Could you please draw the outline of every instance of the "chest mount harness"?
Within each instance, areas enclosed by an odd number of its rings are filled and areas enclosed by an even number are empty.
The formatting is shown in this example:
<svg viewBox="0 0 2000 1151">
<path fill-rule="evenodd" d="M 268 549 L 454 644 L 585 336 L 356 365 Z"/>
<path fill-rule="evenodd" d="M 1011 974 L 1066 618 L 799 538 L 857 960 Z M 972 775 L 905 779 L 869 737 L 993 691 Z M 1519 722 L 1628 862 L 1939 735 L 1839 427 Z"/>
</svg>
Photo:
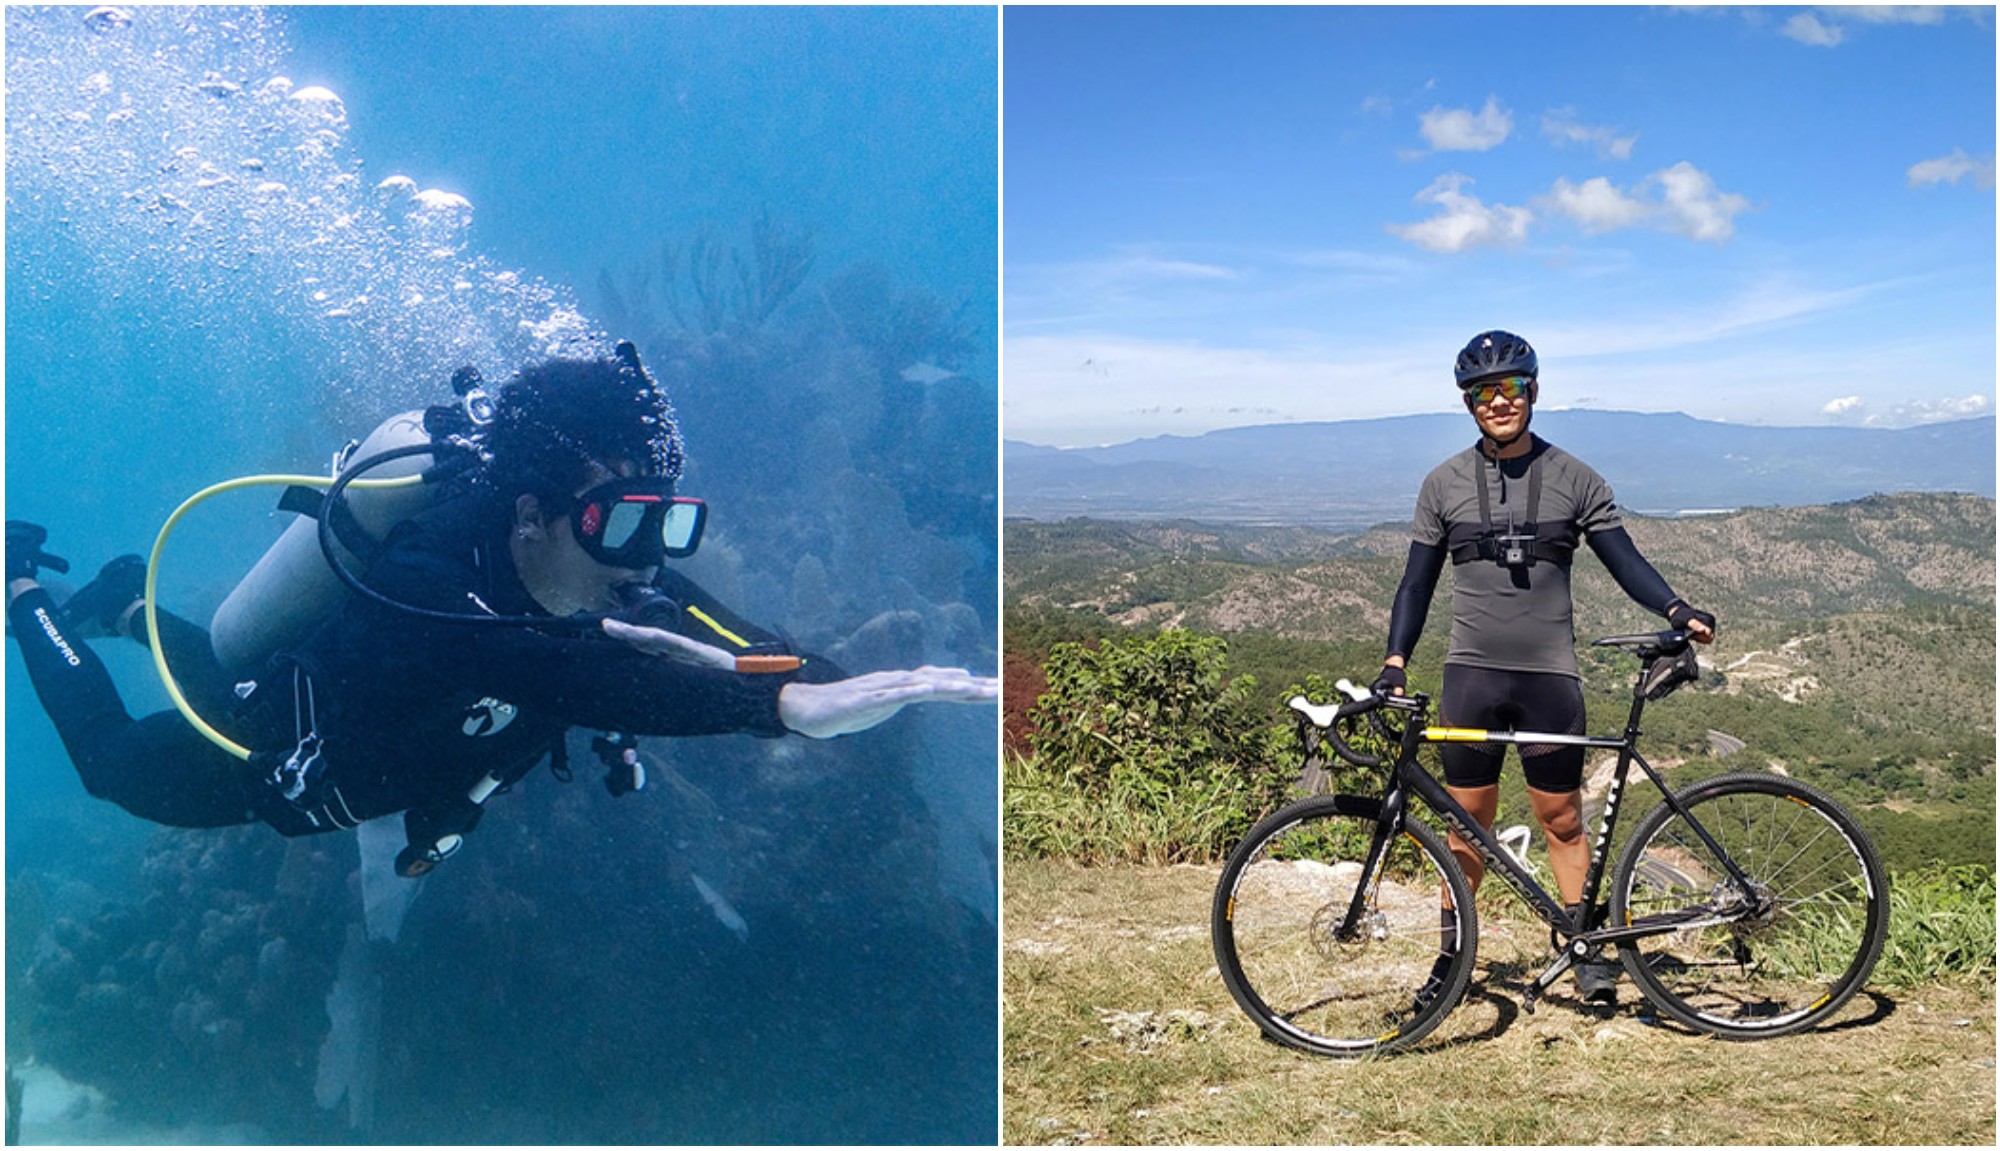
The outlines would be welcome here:
<svg viewBox="0 0 2000 1151">
<path fill-rule="evenodd" d="M 1506 530 L 1495 526 L 1484 466 L 1490 462 L 1497 471 L 1501 462 L 1482 455 L 1476 485 L 1481 527 L 1480 535 L 1451 547 L 1449 557 L 1454 566 L 1479 561 L 1491 562 L 1508 569 L 1523 570 L 1540 561 L 1568 566 L 1579 542 L 1573 527 L 1565 522 L 1543 529 L 1538 521 L 1544 449 L 1536 451 L 1527 468 L 1528 489 L 1525 524 L 1515 526 L 1510 512 Z"/>
</svg>

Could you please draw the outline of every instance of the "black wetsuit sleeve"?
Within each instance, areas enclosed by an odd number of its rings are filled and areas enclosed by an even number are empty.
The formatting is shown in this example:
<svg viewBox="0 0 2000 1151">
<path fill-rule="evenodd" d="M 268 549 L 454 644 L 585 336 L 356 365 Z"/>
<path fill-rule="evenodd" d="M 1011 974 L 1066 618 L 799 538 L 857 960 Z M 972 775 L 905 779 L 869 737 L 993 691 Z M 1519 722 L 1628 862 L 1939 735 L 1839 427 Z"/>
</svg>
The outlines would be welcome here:
<svg viewBox="0 0 2000 1151">
<path fill-rule="evenodd" d="M 1590 547 L 1628 596 L 1635 602 L 1664 617 L 1675 595 L 1663 578 L 1639 552 L 1624 528 L 1619 527 L 1590 533 L 1586 538 Z"/>
<path fill-rule="evenodd" d="M 560 635 L 513 627 L 476 627 L 438 623 L 423 641 L 440 645 L 442 661 L 458 663 L 467 680 L 521 706 L 546 711 L 573 726 L 643 735 L 684 736 L 746 732 L 778 736 L 787 730 L 777 715 L 777 697 L 794 674 L 745 674 L 693 665 L 641 652 L 603 635 Z"/>
<path fill-rule="evenodd" d="M 777 695 L 792 673 L 743 674 L 684 663 L 641 652 L 596 630 L 463 623 L 428 619 L 357 600 L 352 624 L 366 641 L 332 647 L 327 658 L 353 658 L 352 652 L 391 648 L 414 690 L 428 691 L 448 685 L 466 686 L 581 727 L 643 735 L 680 736 L 749 732 L 772 736 L 786 732 L 777 715 Z M 476 607 L 504 616 L 534 611 L 516 576 L 495 574 L 496 558 L 477 561 L 468 553 L 412 539 L 407 546 L 393 547 L 367 573 L 371 586 L 392 600 L 438 611 L 473 614 Z"/>
<path fill-rule="evenodd" d="M 1395 597 L 1390 622 L 1387 655 L 1409 657 L 1421 636 L 1432 600 L 1448 554 L 1442 545 L 1412 542 L 1407 556 L 1405 571 Z"/>
<path fill-rule="evenodd" d="M 847 678 L 847 673 L 827 657 L 796 649 L 787 638 L 770 631 L 742 617 L 691 580 L 672 569 L 662 569 L 654 583 L 655 588 L 673 600 L 680 608 L 676 631 L 685 637 L 738 654 L 781 651 L 802 658 L 799 680 L 815 683 Z"/>
</svg>

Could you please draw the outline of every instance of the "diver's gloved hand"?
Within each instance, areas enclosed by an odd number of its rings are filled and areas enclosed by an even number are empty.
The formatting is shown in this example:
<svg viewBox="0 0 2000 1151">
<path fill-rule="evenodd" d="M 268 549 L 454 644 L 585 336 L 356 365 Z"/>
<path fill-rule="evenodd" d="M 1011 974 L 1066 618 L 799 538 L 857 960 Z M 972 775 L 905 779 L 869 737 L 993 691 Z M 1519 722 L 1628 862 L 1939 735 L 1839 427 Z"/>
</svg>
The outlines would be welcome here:
<svg viewBox="0 0 2000 1151">
<path fill-rule="evenodd" d="M 46 568 L 61 574 L 71 570 L 67 561 L 42 549 L 47 539 L 47 529 L 26 521 L 8 520 L 5 524 L 5 578 L 8 583 L 21 579 L 35 579 L 40 568 Z"/>
<path fill-rule="evenodd" d="M 605 618 L 601 624 L 606 634 L 648 654 L 657 655 L 676 661 L 725 670 L 736 670 L 736 657 L 729 652 L 658 628 L 633 625 L 614 618 Z"/>
<path fill-rule="evenodd" d="M 1000 691 L 998 678 L 975 676 L 963 669 L 945 669 L 926 666 L 913 670 L 882 671 L 826 683 L 790 682 L 779 692 L 778 717 L 791 732 L 822 739 L 868 730 L 890 718 L 907 705 L 928 702 L 982 703 L 998 700 Z"/>
</svg>

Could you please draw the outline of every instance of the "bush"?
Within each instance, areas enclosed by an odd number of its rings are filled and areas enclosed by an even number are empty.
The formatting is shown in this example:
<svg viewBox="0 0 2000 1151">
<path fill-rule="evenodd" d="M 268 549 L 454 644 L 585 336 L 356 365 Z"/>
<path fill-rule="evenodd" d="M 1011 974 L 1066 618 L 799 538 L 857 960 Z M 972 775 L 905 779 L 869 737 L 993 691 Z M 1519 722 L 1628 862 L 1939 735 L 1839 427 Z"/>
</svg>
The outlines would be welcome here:
<svg viewBox="0 0 2000 1151">
<path fill-rule="evenodd" d="M 1897 874 L 1892 883 L 1889 939 L 1870 981 L 1881 986 L 1918 986 L 1949 977 L 1969 977 L 1991 982 L 1995 974 L 1995 873 L 1990 866 L 1970 865 L 1930 868 Z"/>
<path fill-rule="evenodd" d="M 1032 757 L 1010 756 L 1006 765 L 1005 812 L 1008 850 L 1017 855 L 1065 857 L 1080 862 L 1132 861 L 1154 863 L 1212 860 L 1227 851 L 1260 813 L 1282 801 L 1291 785 L 1291 759 L 1270 759 L 1268 715 L 1251 676 L 1228 679 L 1224 640 L 1170 630 L 1151 637 L 1104 640 L 1094 647 L 1071 643 L 1053 645 L 1047 663 L 1048 688 L 1033 709 Z"/>
</svg>

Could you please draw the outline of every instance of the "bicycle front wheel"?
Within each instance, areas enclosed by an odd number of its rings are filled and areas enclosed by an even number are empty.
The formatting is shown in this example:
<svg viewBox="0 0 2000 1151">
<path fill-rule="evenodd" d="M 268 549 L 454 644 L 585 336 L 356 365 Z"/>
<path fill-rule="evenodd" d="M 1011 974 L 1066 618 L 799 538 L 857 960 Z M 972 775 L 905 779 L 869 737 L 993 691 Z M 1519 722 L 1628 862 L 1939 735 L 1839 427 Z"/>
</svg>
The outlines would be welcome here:
<svg viewBox="0 0 2000 1151">
<path fill-rule="evenodd" d="M 1431 830 L 1412 821 L 1386 842 L 1372 875 L 1362 874 L 1379 826 L 1379 799 L 1332 794 L 1283 808 L 1256 826 L 1227 862 L 1218 885 L 1212 915 L 1212 939 L 1222 979 L 1239 1005 L 1273 1039 L 1304 1051 L 1351 1058 L 1409 1046 L 1430 1032 L 1458 1002 L 1469 982 L 1476 944 L 1476 915 L 1463 872 Z M 1452 912 L 1440 916 L 1442 893 L 1449 891 Z"/>
<path fill-rule="evenodd" d="M 1661 1012 L 1683 1024 L 1729 1039 L 1748 1040 L 1786 1035 L 1814 1026 L 1840 1009 L 1862 986 L 1882 950 L 1888 931 L 1888 878 L 1871 843 L 1851 817 L 1824 793 L 1784 776 L 1734 773 L 1699 783 L 1676 795 L 1691 817 L 1750 881 L 1747 894 L 1689 822 L 1663 803 L 1642 819 L 1615 872 L 1610 910 L 1612 924 L 1685 923 L 1675 930 L 1621 945 L 1623 966 Z"/>
</svg>

